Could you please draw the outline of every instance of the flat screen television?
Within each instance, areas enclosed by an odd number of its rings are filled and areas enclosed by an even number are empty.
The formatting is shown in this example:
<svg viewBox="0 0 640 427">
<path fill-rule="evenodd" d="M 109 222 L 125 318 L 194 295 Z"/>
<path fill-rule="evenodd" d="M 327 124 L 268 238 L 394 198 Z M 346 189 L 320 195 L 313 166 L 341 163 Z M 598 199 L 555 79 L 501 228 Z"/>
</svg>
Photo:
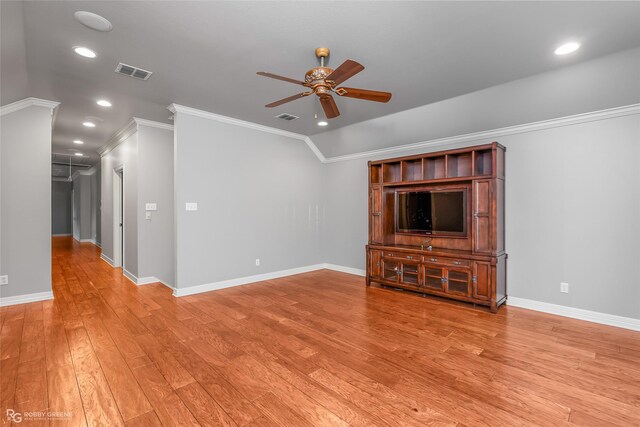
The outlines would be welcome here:
<svg viewBox="0 0 640 427">
<path fill-rule="evenodd" d="M 466 223 L 467 193 L 466 189 L 452 189 L 448 190 L 412 191 L 396 191 L 396 232 L 414 234 L 466 236 Z"/>
</svg>

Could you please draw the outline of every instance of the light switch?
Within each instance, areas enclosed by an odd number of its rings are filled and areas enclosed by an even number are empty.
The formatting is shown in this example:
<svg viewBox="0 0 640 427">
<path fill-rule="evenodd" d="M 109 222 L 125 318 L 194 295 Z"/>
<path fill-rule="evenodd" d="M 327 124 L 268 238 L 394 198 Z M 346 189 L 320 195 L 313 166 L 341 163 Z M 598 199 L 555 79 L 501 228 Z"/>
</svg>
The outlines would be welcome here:
<svg viewBox="0 0 640 427">
<path fill-rule="evenodd" d="M 157 210 L 157 206 L 156 203 L 146 203 L 145 208 L 146 211 L 155 211 Z"/>
<path fill-rule="evenodd" d="M 198 209 L 198 204 L 193 202 L 189 202 L 185 204 L 185 210 L 188 211 L 197 211 Z"/>
</svg>

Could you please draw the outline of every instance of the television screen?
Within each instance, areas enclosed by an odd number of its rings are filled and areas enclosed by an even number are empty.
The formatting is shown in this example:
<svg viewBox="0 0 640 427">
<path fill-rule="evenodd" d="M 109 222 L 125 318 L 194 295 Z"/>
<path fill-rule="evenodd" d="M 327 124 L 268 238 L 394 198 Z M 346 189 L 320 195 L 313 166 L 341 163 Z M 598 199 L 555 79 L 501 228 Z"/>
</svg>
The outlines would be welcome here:
<svg viewBox="0 0 640 427">
<path fill-rule="evenodd" d="M 465 234 L 466 203 L 465 190 L 450 190 L 448 191 L 431 191 L 397 192 L 396 207 L 396 228 L 398 232 L 428 234 Z"/>
</svg>

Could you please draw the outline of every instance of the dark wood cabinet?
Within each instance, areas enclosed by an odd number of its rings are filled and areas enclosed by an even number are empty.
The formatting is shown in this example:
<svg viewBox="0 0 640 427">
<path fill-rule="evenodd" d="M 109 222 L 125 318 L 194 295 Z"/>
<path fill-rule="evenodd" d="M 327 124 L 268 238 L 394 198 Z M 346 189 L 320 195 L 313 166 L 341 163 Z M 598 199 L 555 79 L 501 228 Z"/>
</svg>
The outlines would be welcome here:
<svg viewBox="0 0 640 427">
<path fill-rule="evenodd" d="M 506 255 L 504 251 L 504 194 L 505 148 L 496 143 L 486 145 L 379 161 L 369 163 L 369 243 L 367 247 L 367 285 L 374 283 L 411 290 L 425 294 L 437 295 L 488 306 L 495 312 L 506 299 Z M 406 193 L 460 193 L 457 212 L 439 211 L 433 206 L 428 207 L 433 220 L 445 225 L 440 229 L 412 229 L 404 225 L 399 227 L 398 212 L 406 212 Z"/>
</svg>

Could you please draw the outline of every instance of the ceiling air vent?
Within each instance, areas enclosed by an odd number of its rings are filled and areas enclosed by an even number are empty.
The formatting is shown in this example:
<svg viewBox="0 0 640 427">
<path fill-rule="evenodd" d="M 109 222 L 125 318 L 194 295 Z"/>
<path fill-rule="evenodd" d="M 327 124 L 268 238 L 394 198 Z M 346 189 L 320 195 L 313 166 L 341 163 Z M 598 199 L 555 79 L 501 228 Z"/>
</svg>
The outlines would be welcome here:
<svg viewBox="0 0 640 427">
<path fill-rule="evenodd" d="M 143 80 L 148 80 L 152 73 L 153 72 L 145 70 L 132 66 L 120 62 L 115 70 L 115 72 L 132 77 Z"/>
<path fill-rule="evenodd" d="M 286 121 L 291 121 L 299 118 L 300 117 L 290 114 L 286 113 L 283 113 L 277 116 L 275 117 Z"/>
</svg>

